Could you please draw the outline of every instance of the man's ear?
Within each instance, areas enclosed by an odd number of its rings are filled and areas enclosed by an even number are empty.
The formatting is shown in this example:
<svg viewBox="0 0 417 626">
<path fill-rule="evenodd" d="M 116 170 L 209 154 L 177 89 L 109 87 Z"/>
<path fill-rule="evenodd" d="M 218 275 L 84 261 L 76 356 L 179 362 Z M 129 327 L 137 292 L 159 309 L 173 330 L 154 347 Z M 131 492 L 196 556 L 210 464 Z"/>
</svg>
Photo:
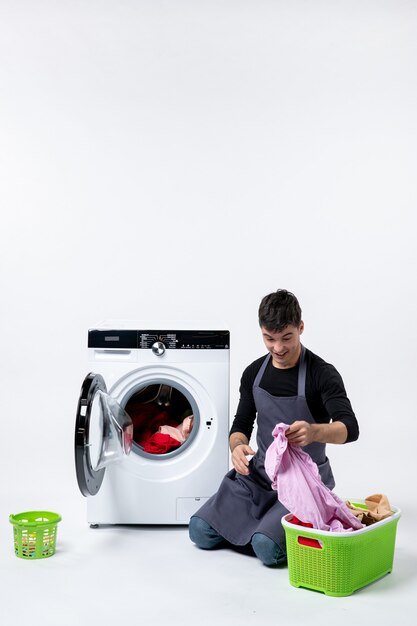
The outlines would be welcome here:
<svg viewBox="0 0 417 626">
<path fill-rule="evenodd" d="M 300 323 L 299 330 L 300 336 L 303 333 L 304 329 L 304 323 L 302 320 Z"/>
</svg>

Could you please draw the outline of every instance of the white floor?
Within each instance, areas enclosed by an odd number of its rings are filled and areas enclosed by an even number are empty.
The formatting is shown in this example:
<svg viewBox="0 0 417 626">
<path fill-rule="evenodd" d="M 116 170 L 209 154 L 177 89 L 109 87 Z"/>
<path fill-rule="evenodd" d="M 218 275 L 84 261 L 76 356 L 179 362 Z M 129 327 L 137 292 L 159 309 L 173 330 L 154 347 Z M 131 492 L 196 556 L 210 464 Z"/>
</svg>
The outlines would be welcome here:
<svg viewBox="0 0 417 626">
<path fill-rule="evenodd" d="M 207 624 L 322 624 L 399 624 L 406 626 L 417 623 L 417 585 L 415 515 L 405 514 L 399 521 L 393 573 L 348 597 L 336 598 L 290 586 L 287 568 L 267 569 L 255 558 L 227 550 L 208 552 L 199 550 L 189 541 L 186 527 L 104 527 L 93 531 L 85 522 L 85 500 L 74 492 L 74 497 L 48 499 L 54 510 L 62 514 L 63 519 L 59 526 L 56 554 L 48 559 L 27 562 L 16 557 L 13 552 L 12 528 L 8 521 L 11 506 L 17 506 L 12 497 L 2 498 L 0 525 L 0 623 L 4 625 L 23 626 L 39 624 L 43 626 L 72 626 L 76 624 L 97 624 L 105 626 L 117 623 L 154 624 L 166 623 L 203 626 Z"/>
</svg>

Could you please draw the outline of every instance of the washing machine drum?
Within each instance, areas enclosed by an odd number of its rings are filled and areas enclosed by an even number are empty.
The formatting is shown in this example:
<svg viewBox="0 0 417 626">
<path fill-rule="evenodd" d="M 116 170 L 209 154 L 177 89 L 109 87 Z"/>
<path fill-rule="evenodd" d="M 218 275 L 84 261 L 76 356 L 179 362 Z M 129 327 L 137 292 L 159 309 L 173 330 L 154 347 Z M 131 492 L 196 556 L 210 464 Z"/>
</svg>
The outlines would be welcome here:
<svg viewBox="0 0 417 626">
<path fill-rule="evenodd" d="M 196 410 L 180 389 L 173 385 L 159 382 L 147 385 L 138 389 L 130 396 L 125 405 L 125 409 L 133 421 L 133 437 L 134 451 L 142 456 L 155 455 L 165 455 L 171 453 L 180 447 L 188 444 L 195 434 L 193 427 L 196 421 L 194 414 Z"/>
<path fill-rule="evenodd" d="M 110 464 L 118 461 L 131 452 L 133 438 L 133 424 L 131 418 L 115 399 L 108 394 L 104 380 L 101 375 L 90 373 L 84 380 L 81 390 L 77 410 L 75 434 L 75 461 L 78 484 L 83 496 L 95 495 L 99 490 L 103 480 L 106 468 Z"/>
</svg>

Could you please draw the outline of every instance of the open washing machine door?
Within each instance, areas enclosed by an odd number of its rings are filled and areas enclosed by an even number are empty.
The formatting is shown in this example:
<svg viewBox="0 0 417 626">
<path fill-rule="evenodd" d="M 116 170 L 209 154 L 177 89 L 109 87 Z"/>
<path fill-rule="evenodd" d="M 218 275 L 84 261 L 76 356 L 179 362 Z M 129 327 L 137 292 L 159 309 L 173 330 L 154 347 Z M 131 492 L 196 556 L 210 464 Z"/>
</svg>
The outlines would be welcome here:
<svg viewBox="0 0 417 626">
<path fill-rule="evenodd" d="M 113 397 L 108 395 L 105 382 L 100 374 L 89 373 L 83 382 L 77 409 L 75 433 L 75 460 L 77 480 L 81 493 L 85 496 L 96 495 L 101 487 L 106 468 L 109 464 L 117 462 L 130 453 L 133 439 L 133 424 L 129 416 Z"/>
</svg>

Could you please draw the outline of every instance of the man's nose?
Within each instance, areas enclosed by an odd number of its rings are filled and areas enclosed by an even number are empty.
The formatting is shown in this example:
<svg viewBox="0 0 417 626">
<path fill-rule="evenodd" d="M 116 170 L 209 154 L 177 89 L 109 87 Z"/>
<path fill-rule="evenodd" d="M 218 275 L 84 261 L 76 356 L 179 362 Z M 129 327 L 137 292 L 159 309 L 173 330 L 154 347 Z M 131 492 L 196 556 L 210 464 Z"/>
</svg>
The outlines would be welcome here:
<svg viewBox="0 0 417 626">
<path fill-rule="evenodd" d="M 282 350 L 282 343 L 280 342 L 275 342 L 274 345 L 274 350 L 276 353 L 280 353 Z"/>
</svg>

